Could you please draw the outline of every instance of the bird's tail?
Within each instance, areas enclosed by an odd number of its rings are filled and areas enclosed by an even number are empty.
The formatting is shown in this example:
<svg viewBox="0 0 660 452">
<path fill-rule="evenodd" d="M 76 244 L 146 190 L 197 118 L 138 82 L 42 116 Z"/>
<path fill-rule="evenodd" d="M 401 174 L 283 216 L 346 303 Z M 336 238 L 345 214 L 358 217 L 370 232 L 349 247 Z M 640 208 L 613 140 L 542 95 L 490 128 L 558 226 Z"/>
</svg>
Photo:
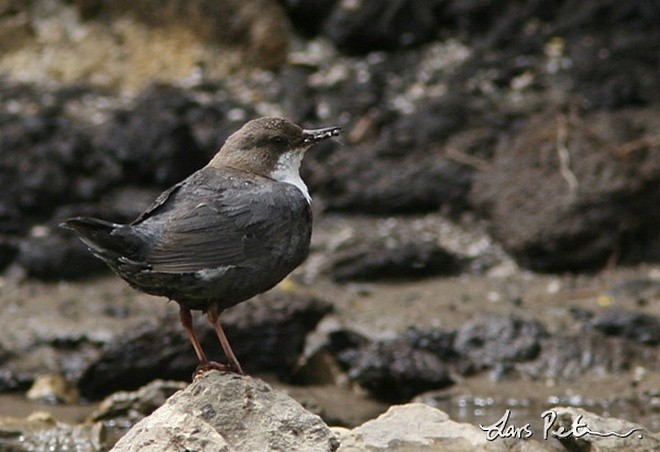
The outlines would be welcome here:
<svg viewBox="0 0 660 452">
<path fill-rule="evenodd" d="M 120 256 L 125 252 L 126 244 L 125 238 L 120 234 L 113 234 L 125 225 L 123 225 L 89 217 L 76 217 L 68 220 L 60 224 L 60 227 L 71 230 L 97 255 L 102 258 L 116 258 Z"/>
</svg>

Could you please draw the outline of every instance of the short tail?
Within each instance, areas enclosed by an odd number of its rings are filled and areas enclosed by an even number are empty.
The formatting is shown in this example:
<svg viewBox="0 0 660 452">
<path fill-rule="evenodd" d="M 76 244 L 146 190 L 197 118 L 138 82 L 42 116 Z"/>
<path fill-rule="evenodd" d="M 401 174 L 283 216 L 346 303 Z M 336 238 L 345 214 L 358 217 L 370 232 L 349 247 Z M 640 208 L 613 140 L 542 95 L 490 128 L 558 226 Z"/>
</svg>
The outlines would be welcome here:
<svg viewBox="0 0 660 452">
<path fill-rule="evenodd" d="M 96 254 L 102 258 L 106 258 L 115 259 L 124 255 L 128 251 L 126 240 L 122 234 L 115 233 L 126 226 L 123 225 L 89 217 L 78 217 L 67 220 L 59 225 L 60 227 L 71 230 Z"/>
</svg>

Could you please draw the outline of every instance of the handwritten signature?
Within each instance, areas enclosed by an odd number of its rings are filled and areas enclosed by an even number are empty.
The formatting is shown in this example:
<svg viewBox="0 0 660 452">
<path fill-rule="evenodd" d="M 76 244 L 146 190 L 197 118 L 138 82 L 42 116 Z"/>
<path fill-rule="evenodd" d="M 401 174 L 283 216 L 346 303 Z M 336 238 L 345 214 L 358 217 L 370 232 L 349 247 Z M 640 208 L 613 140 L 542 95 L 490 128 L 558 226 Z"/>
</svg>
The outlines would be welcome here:
<svg viewBox="0 0 660 452">
<path fill-rule="evenodd" d="M 625 433 L 613 432 L 600 432 L 590 429 L 584 420 L 582 415 L 576 416 L 573 420 L 570 428 L 559 426 L 553 429 L 558 417 L 557 412 L 551 409 L 543 412 L 541 416 L 543 420 L 543 439 L 547 440 L 550 435 L 560 440 L 571 437 L 579 439 L 587 435 L 592 435 L 602 437 L 608 437 L 612 436 L 620 438 L 626 438 L 638 431 L 643 431 L 643 428 L 634 428 Z M 511 410 L 507 409 L 501 418 L 491 425 L 485 426 L 479 424 L 479 426 L 486 434 L 486 439 L 492 441 L 498 438 L 509 438 L 528 439 L 534 434 L 529 422 L 520 427 L 509 423 L 511 414 Z"/>
</svg>

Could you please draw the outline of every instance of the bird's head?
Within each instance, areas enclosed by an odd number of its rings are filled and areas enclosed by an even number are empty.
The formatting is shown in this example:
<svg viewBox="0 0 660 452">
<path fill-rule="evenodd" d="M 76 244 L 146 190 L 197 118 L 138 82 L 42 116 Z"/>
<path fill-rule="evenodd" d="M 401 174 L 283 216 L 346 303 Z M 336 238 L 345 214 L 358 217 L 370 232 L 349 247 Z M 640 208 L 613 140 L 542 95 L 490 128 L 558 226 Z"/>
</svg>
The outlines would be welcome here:
<svg viewBox="0 0 660 452">
<path fill-rule="evenodd" d="M 240 129 L 229 137 L 218 153 L 210 162 L 208 166 L 223 167 L 229 167 L 259 175 L 283 182 L 294 183 L 294 179 L 299 180 L 299 167 L 306 150 L 316 143 L 338 135 L 341 129 L 337 127 L 332 127 L 316 129 L 305 129 L 283 118 L 271 117 L 262 117 L 248 122 Z"/>
</svg>

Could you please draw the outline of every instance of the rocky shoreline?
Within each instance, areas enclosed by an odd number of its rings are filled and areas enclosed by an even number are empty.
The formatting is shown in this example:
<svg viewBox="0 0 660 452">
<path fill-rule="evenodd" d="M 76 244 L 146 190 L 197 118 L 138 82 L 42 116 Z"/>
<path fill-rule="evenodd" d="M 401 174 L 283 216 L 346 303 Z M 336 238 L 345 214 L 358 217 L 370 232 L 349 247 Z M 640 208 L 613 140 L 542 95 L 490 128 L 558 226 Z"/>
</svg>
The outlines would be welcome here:
<svg viewBox="0 0 660 452">
<path fill-rule="evenodd" d="M 660 435 L 649 431 L 644 426 L 613 418 L 602 417 L 578 408 L 557 406 L 543 413 L 543 428 L 536 432 L 529 424 L 515 425 L 510 421 L 508 410 L 493 424 L 476 426 L 453 421 L 447 414 L 426 404 L 414 403 L 393 406 L 380 416 L 354 428 L 328 427 L 319 416 L 311 413 L 284 392 L 275 390 L 263 381 L 249 377 L 212 371 L 196 378 L 189 386 L 158 380 L 133 393 L 118 394 L 107 399 L 85 424 L 73 426 L 58 422 L 45 413 L 33 415 L 24 422 L 0 418 L 3 450 L 42 450 L 44 444 L 57 450 L 72 449 L 90 451 L 107 450 L 118 451 L 211 450 L 218 451 L 251 450 L 324 451 L 422 450 L 509 451 L 523 450 L 550 451 L 572 450 L 585 447 L 598 451 L 623 450 L 654 450 L 660 447 Z M 113 445 L 108 431 L 119 424 L 130 430 Z M 165 394 L 173 394 L 166 400 L 162 399 Z"/>
<path fill-rule="evenodd" d="M 12 0 L 0 3 L 0 393 L 0 449 L 28 450 L 69 445 L 84 450 L 107 450 L 137 422 L 157 422 L 164 441 L 198 441 L 193 432 L 169 434 L 200 421 L 198 413 L 178 411 L 173 424 L 149 416 L 156 408 L 173 409 L 194 391 L 230 391 L 253 391 L 294 409 L 301 432 L 311 428 L 315 435 L 281 436 L 281 449 L 306 448 L 304 441 L 316 437 L 322 450 L 408 449 L 535 450 L 653 450 L 660 427 L 660 267 L 660 93 L 660 7 L 649 3 L 593 0 L 469 2 L 408 0 L 395 2 L 338 1 L 84 0 Z M 315 228 L 310 258 L 275 290 L 223 313 L 222 322 L 247 373 L 269 381 L 212 374 L 187 385 L 196 364 L 177 323 L 175 306 L 128 289 L 58 223 L 71 216 L 92 215 L 120 222 L 133 220 L 161 191 L 205 164 L 227 137 L 249 119 L 264 115 L 282 115 L 307 126 L 341 125 L 346 132 L 340 141 L 324 143 L 306 158 L 301 171 L 314 199 Z M 644 438 L 541 438 L 543 411 L 556 410 L 555 426 L 569 426 L 580 414 L 594 430 L 645 428 Z M 201 429 L 217 450 L 267 446 L 257 434 L 225 432 L 205 421 Z M 517 436 L 491 442 L 478 424 L 491 425 L 508 411 L 521 436 L 527 423 L 535 434 L 524 443 Z M 16 405 L 28 398 L 34 412 L 81 407 L 86 413 L 64 419 L 51 414 L 15 416 Z M 242 407 L 210 404 L 216 416 L 238 415 Z M 208 348 L 218 347 L 210 329 L 198 332 Z M 257 424 L 277 414 L 263 412 L 252 420 Z M 88 412 L 106 407 L 106 415 Z M 237 402 L 234 392 L 222 396 Z"/>
</svg>

